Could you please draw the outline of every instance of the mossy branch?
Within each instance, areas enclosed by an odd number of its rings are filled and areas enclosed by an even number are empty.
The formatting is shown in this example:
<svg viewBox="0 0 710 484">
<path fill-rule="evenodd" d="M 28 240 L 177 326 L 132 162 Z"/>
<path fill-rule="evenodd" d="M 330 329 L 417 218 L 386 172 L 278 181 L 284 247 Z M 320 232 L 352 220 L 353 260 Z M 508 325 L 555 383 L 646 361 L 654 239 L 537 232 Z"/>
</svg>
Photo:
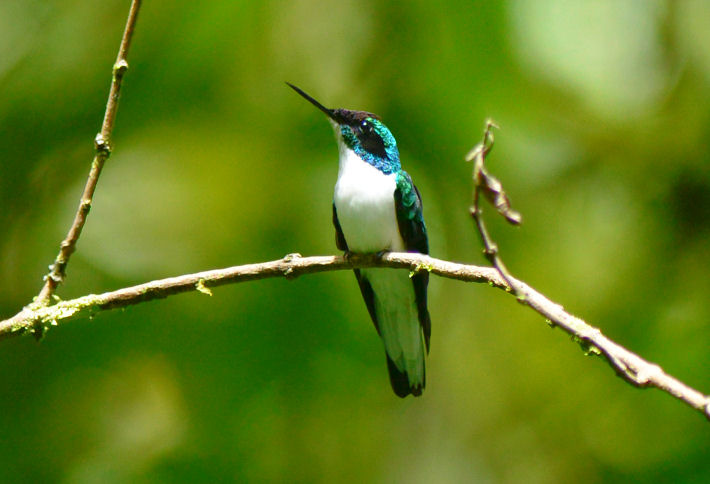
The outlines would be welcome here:
<svg viewBox="0 0 710 484">
<path fill-rule="evenodd" d="M 509 286 L 496 268 L 461 264 L 412 253 L 386 253 L 382 255 L 323 256 L 303 257 L 294 253 L 275 261 L 238 266 L 163 279 L 96 295 L 89 295 L 48 306 L 29 305 L 16 315 L 0 323 L 0 339 L 25 333 L 40 324 L 44 329 L 72 319 L 89 316 L 105 310 L 129 306 L 189 291 L 205 292 L 216 286 L 267 278 L 282 277 L 290 279 L 306 274 L 371 267 L 384 267 L 404 269 L 411 271 L 427 270 L 432 274 L 460 281 L 486 283 L 510 292 Z M 589 353 L 590 348 L 597 348 L 621 377 L 638 387 L 654 387 L 668 393 L 710 417 L 710 398 L 664 372 L 659 366 L 647 361 L 604 336 L 601 331 L 569 313 L 523 282 L 509 276 L 517 289 L 517 297 L 552 324 L 570 334 Z"/>
</svg>

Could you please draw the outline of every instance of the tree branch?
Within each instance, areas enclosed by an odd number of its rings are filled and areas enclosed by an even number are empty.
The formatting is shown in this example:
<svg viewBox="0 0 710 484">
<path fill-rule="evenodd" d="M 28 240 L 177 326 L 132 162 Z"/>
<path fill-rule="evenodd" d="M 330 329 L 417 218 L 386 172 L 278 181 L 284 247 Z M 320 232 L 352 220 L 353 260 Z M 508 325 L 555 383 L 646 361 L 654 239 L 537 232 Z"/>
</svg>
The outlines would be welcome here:
<svg viewBox="0 0 710 484">
<path fill-rule="evenodd" d="M 504 191 L 501 182 L 487 172 L 484 164 L 485 158 L 493 148 L 494 140 L 492 129 L 498 127 L 490 118 L 486 123 L 482 141 L 478 144 L 466 155 L 465 160 L 473 163 L 473 186 L 472 205 L 469 209 L 484 247 L 483 253 L 489 261 L 498 271 L 513 292 L 520 298 L 522 288 L 516 285 L 514 279 L 505 266 L 499 254 L 499 250 L 497 245 L 490 236 L 482 216 L 483 212 L 480 204 L 481 192 L 506 220 L 513 225 L 519 225 L 522 221 L 520 214 L 512 209 L 508 198 Z"/>
<path fill-rule="evenodd" d="M 210 287 L 267 278 L 282 277 L 290 279 L 306 274 L 343 270 L 355 268 L 380 267 L 407 269 L 413 272 L 425 270 L 442 277 L 469 282 L 482 282 L 509 291 L 509 286 L 496 268 L 460 264 L 413 253 L 386 253 L 380 256 L 374 255 L 330 256 L 302 257 L 298 254 L 291 254 L 279 260 L 196 273 L 158 280 L 97 295 L 89 295 L 43 307 L 30 305 L 11 318 L 0 322 L 0 338 L 15 336 L 30 331 L 37 325 L 47 328 L 68 320 L 91 315 L 104 310 L 129 306 L 189 291 L 199 291 L 211 295 Z M 518 299 L 572 336 L 589 355 L 594 347 L 625 380 L 638 387 L 656 387 L 710 417 L 710 398 L 664 372 L 658 365 L 648 362 L 603 335 L 599 329 L 568 313 L 564 309 L 521 281 L 510 276 L 510 280 L 518 289 Z"/>
<path fill-rule="evenodd" d="M 45 284 L 36 299 L 13 317 L 0 322 L 0 339 L 31 332 L 39 336 L 48 328 L 68 320 L 91 315 L 104 310 L 129 306 L 189 291 L 198 291 L 211 295 L 211 287 L 266 278 L 281 277 L 292 279 L 304 274 L 369 267 L 383 267 L 407 269 L 413 272 L 426 270 L 442 277 L 471 282 L 485 282 L 514 294 L 518 300 L 545 317 L 551 325 L 560 327 L 582 346 L 586 354 L 602 355 L 619 375 L 636 387 L 656 387 L 710 417 L 710 398 L 664 372 L 659 366 L 645 360 L 603 335 L 599 329 L 568 313 L 564 309 L 509 273 L 499 256 L 497 246 L 488 233 L 482 218 L 479 200 L 481 192 L 508 221 L 514 224 L 520 223 L 520 215 L 512 209 L 499 181 L 486 172 L 483 159 L 493 147 L 492 122 L 487 123 L 483 141 L 466 158 L 474 163 L 474 191 L 471 212 L 484 245 L 484 253 L 494 268 L 460 264 L 412 253 L 388 253 L 381 255 L 367 255 L 302 257 L 298 254 L 291 254 L 279 260 L 184 275 L 150 282 L 97 295 L 92 294 L 50 305 L 57 287 L 64 280 L 69 259 L 74 251 L 89 212 L 100 173 L 111 152 L 111 138 L 122 80 L 128 67 L 127 56 L 142 0 L 133 0 L 113 71 L 111 87 L 101 130 L 95 140 L 95 154 L 84 191 L 72 225 L 49 272 L 45 277 Z"/>
<path fill-rule="evenodd" d="M 492 129 L 498 127 L 490 118 L 486 122 L 482 140 L 466 155 L 465 160 L 473 163 L 473 188 L 471 214 L 484 247 L 483 253 L 498 272 L 507 290 L 513 293 L 520 303 L 528 306 L 547 318 L 551 325 L 560 327 L 572 336 L 582 347 L 586 354 L 603 355 L 618 375 L 633 385 L 641 388 L 656 387 L 672 395 L 704 413 L 710 420 L 710 397 L 706 396 L 668 375 L 658 366 L 648 362 L 604 336 L 599 329 L 592 327 L 580 319 L 565 312 L 561 306 L 554 303 L 522 282 L 513 277 L 503 262 L 497 245 L 489 234 L 482 216 L 481 193 L 510 224 L 519 225 L 523 219 L 519 213 L 514 211 L 500 181 L 486 170 L 485 160 L 495 144 Z"/>
<path fill-rule="evenodd" d="M 48 305 L 56 289 L 63 281 L 66 275 L 66 267 L 78 241 L 90 210 L 96 186 L 103 167 L 111 152 L 111 138 L 118 106 L 118 101 L 123 77 L 128 68 L 127 57 L 142 0 L 133 0 L 131 5 L 116 61 L 112 70 L 112 81 L 101 130 L 96 136 L 94 141 L 95 153 L 88 178 L 76 213 L 72 224 L 65 238 L 61 243 L 59 252 L 50 268 L 50 272 L 44 277 L 44 284 L 34 303 L 40 306 Z M 36 334 L 41 337 L 41 332 Z"/>
</svg>

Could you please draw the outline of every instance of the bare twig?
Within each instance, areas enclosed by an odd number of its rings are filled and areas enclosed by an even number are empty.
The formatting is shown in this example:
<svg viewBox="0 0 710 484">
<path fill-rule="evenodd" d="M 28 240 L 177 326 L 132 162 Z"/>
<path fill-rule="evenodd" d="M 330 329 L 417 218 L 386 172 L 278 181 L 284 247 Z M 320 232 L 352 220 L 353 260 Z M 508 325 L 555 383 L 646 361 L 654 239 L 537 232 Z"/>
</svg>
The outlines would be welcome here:
<svg viewBox="0 0 710 484">
<path fill-rule="evenodd" d="M 112 81 L 101 130 L 96 136 L 94 141 L 95 153 L 88 178 L 76 213 L 72 224 L 65 238 L 61 243 L 59 252 L 50 268 L 50 272 L 44 278 L 44 285 L 34 303 L 42 307 L 48 305 L 58 285 L 62 283 L 66 274 L 66 268 L 70 257 L 74 251 L 92 204 L 94 192 L 102 169 L 111 152 L 111 138 L 117 110 L 122 80 L 125 73 L 128 68 L 127 57 L 141 3 L 141 0 L 133 0 L 131 4 L 128 17 L 116 60 L 112 70 Z M 42 336 L 40 331 L 36 336 Z"/>
<path fill-rule="evenodd" d="M 571 335 L 583 348 L 586 354 L 603 355 L 618 375 L 633 385 L 639 387 L 656 387 L 672 395 L 704 413 L 710 420 L 710 397 L 706 396 L 668 375 L 657 365 L 648 362 L 604 336 L 599 329 L 592 327 L 580 319 L 565 312 L 561 306 L 554 303 L 512 276 L 501 259 L 497 245 L 490 236 L 483 219 L 480 203 L 480 191 L 511 224 L 517 225 L 521 223 L 521 216 L 511 209 L 509 200 L 500 182 L 487 172 L 484 163 L 493 146 L 494 140 L 491 128 L 498 128 L 492 120 L 487 120 L 482 141 L 467 154 L 466 161 L 473 162 L 473 201 L 470 212 L 474 220 L 484 246 L 484 254 L 506 283 L 507 288 L 517 297 L 518 301 L 530 307 L 543 316 L 554 326 L 558 326 Z"/>
<path fill-rule="evenodd" d="M 16 336 L 31 330 L 38 324 L 45 328 L 72 319 L 89 316 L 104 310 L 129 306 L 189 291 L 196 291 L 211 294 L 210 287 L 267 278 L 282 277 L 290 279 L 305 274 L 370 267 L 385 267 L 405 269 L 412 271 L 426 270 L 439 276 L 462 281 L 488 283 L 493 286 L 508 290 L 510 281 L 519 291 L 519 299 L 560 328 L 572 335 L 582 344 L 598 348 L 620 375 L 637 387 L 656 387 L 704 413 L 710 419 L 710 398 L 667 374 L 657 365 L 650 363 L 604 336 L 600 331 L 574 316 L 564 311 L 562 307 L 513 277 L 507 283 L 496 268 L 459 264 L 414 253 L 386 253 L 382 255 L 353 255 L 347 259 L 341 256 L 302 257 L 298 254 L 292 254 L 278 260 L 184 275 L 150 282 L 97 295 L 89 295 L 44 307 L 29 306 L 13 317 L 0 322 L 0 338 Z"/>
<path fill-rule="evenodd" d="M 500 273 L 511 290 L 520 298 L 521 292 L 515 285 L 511 276 L 499 255 L 498 247 L 489 234 L 482 216 L 482 209 L 480 204 L 481 192 L 511 224 L 518 225 L 523 221 L 520 214 L 512 209 L 508 198 L 503 190 L 502 185 L 498 180 L 487 172 L 484 163 L 485 157 L 493 149 L 494 139 L 492 128 L 499 128 L 490 118 L 486 123 L 482 141 L 471 150 L 466 156 L 466 161 L 473 163 L 473 199 L 470 213 L 475 223 L 484 247 L 484 254 L 489 261 Z"/>
</svg>

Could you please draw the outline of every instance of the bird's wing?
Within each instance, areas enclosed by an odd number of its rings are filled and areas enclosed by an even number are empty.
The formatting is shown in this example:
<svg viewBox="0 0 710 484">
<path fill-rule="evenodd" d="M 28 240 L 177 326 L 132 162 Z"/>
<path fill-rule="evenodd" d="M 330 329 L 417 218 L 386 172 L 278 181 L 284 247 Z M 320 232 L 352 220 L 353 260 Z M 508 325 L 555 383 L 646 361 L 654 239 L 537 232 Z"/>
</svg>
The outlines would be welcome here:
<svg viewBox="0 0 710 484">
<path fill-rule="evenodd" d="M 401 171 L 397 174 L 395 194 L 394 192 L 396 215 L 400 234 L 404 242 L 405 247 L 408 252 L 418 252 L 424 254 L 429 254 L 428 239 L 426 229 L 423 218 L 422 201 L 418 190 L 406 172 Z M 417 271 L 411 278 L 414 285 L 420 324 L 425 337 L 426 347 L 428 352 L 431 330 L 431 324 L 427 306 L 427 289 L 429 277 L 428 270 Z"/>
</svg>

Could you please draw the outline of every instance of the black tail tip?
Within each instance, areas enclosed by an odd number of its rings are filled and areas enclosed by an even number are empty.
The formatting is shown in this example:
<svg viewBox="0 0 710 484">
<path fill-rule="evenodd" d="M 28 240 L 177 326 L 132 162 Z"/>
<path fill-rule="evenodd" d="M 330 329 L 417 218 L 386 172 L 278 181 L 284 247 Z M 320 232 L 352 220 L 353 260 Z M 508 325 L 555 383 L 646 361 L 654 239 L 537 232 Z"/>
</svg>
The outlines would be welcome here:
<svg viewBox="0 0 710 484">
<path fill-rule="evenodd" d="M 387 354 L 387 363 L 390 381 L 393 390 L 396 395 L 401 398 L 404 398 L 410 394 L 416 397 L 421 396 L 426 383 L 424 382 L 420 385 L 411 385 L 408 377 L 406 373 L 400 371 Z"/>
</svg>

